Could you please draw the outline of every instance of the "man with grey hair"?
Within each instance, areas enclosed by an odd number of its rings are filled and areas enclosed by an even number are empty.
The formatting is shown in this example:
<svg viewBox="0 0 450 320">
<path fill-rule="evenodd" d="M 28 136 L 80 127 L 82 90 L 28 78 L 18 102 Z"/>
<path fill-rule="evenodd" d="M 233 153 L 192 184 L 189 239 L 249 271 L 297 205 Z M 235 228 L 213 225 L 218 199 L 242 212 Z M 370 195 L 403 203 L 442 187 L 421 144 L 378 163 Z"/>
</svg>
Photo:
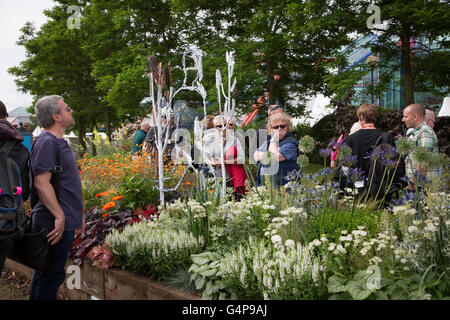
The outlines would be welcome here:
<svg viewBox="0 0 450 320">
<path fill-rule="evenodd" d="M 30 200 L 32 208 L 31 214 L 33 226 L 49 230 L 47 237 L 52 247 L 52 259 L 50 267 L 45 270 L 35 270 L 31 286 L 30 300 L 56 300 L 58 288 L 65 281 L 65 266 L 68 254 L 74 240 L 76 232 L 82 232 L 84 228 L 82 189 L 75 156 L 67 141 L 63 137 L 64 132 L 75 124 L 73 116 L 73 110 L 66 104 L 61 96 L 51 95 L 39 99 L 35 105 L 35 112 L 37 120 L 43 128 L 42 132 L 33 143 L 31 150 L 30 162 L 31 178 L 31 186 Z"/>
</svg>

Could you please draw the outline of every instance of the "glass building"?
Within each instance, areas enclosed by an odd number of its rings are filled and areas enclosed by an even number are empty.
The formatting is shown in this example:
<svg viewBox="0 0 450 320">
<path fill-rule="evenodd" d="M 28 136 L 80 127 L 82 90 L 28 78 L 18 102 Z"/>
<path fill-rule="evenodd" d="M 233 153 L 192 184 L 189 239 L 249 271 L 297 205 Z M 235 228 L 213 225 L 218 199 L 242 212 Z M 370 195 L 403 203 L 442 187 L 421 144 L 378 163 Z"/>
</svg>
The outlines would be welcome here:
<svg viewBox="0 0 450 320">
<path fill-rule="evenodd" d="M 377 84 L 380 74 L 379 68 L 374 68 L 370 72 L 363 77 L 354 87 L 355 93 L 353 101 L 356 104 L 363 102 L 375 103 L 386 108 L 397 110 L 401 110 L 405 107 L 404 96 L 403 92 L 405 88 L 399 82 L 402 75 L 402 70 L 396 71 L 385 92 L 380 97 L 367 94 L 366 89 L 369 87 Z M 347 57 L 349 64 L 349 68 L 371 61 L 380 59 L 379 55 L 377 56 L 372 53 L 369 48 L 364 48 L 364 45 L 377 41 L 377 36 L 373 35 L 357 39 L 355 45 L 355 49 L 347 49 L 343 50 Z M 443 102 L 444 96 L 437 96 L 431 93 L 423 93 L 415 92 L 414 97 L 415 102 L 428 107 L 439 109 Z M 420 36 L 418 43 L 425 43 L 430 49 L 439 49 L 438 42 L 431 43 L 427 40 Z M 414 47 L 420 45 L 413 42 Z M 415 53 L 420 54 L 422 50 Z"/>
</svg>

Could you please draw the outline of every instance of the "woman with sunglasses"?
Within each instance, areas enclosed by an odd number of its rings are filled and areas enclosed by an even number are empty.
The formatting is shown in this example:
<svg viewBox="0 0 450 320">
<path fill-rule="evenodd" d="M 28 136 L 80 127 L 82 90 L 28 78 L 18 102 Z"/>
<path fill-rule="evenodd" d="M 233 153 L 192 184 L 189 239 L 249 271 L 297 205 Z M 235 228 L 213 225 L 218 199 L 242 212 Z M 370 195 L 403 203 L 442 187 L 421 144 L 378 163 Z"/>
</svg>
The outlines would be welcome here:
<svg viewBox="0 0 450 320">
<path fill-rule="evenodd" d="M 264 142 L 257 150 L 254 155 L 254 159 L 258 166 L 258 170 L 259 174 L 256 178 L 257 185 L 262 185 L 264 182 L 264 175 L 267 175 L 272 169 L 272 172 L 268 175 L 276 175 L 276 179 L 274 183 L 279 186 L 285 184 L 289 181 L 287 177 L 290 173 L 300 170 L 300 168 L 297 162 L 299 141 L 291 134 L 293 126 L 291 118 L 286 113 L 277 113 L 270 117 L 268 123 L 268 131 L 271 136 L 270 140 Z M 267 159 L 268 151 L 276 163 L 267 163 L 265 159 Z"/>
</svg>

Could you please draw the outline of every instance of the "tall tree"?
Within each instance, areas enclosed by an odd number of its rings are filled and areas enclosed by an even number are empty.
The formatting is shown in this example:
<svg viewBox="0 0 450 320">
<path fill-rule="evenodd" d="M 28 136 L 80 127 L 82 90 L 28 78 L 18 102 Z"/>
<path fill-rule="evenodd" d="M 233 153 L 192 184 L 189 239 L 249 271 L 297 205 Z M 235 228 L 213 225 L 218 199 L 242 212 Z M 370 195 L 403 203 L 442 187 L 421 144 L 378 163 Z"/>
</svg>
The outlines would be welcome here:
<svg viewBox="0 0 450 320">
<path fill-rule="evenodd" d="M 89 36 L 84 47 L 86 51 L 93 60 L 93 75 L 98 82 L 97 88 L 106 94 L 101 98 L 105 103 L 105 113 L 109 118 L 109 122 L 116 123 L 121 121 L 127 116 L 131 118 L 147 114 L 149 110 L 140 106 L 142 99 L 149 96 L 149 87 L 148 78 L 143 76 L 148 72 L 147 55 L 154 55 L 166 65 L 171 61 L 174 66 L 176 58 L 180 61 L 183 47 L 182 36 L 183 32 L 181 22 L 183 17 L 172 14 L 170 1 L 157 0 L 151 1 L 142 0 L 130 1 L 116 1 L 95 0 L 86 1 L 83 20 L 86 24 Z"/>
<path fill-rule="evenodd" d="M 362 9 L 353 17 L 356 26 L 355 31 L 362 36 L 371 36 L 376 35 L 376 40 L 364 45 L 381 58 L 377 61 L 373 61 L 371 65 L 363 67 L 367 71 L 371 68 L 379 67 L 382 79 L 377 84 L 377 88 L 370 88 L 371 94 L 380 95 L 386 88 L 386 84 L 392 80 L 395 72 L 401 70 L 400 82 L 404 87 L 404 96 L 405 106 L 414 103 L 414 93 L 430 91 L 443 96 L 449 93 L 450 67 L 448 63 L 450 57 L 449 44 L 450 26 L 448 22 L 450 18 L 450 6 L 448 1 L 432 0 L 381 0 L 376 2 L 379 12 L 380 22 L 373 24 L 376 12 L 367 10 L 373 1 L 365 1 L 351 0 L 347 1 Z"/>
<path fill-rule="evenodd" d="M 303 113 L 305 100 L 308 96 L 327 91 L 326 84 L 323 80 L 324 76 L 331 71 L 327 63 L 338 51 L 342 45 L 349 43 L 345 25 L 345 19 L 336 14 L 332 5 L 327 1 L 274 0 L 260 1 L 241 0 L 237 1 L 214 1 L 194 0 L 188 1 L 174 0 L 174 9 L 180 12 L 187 12 L 190 33 L 189 41 L 194 42 L 207 53 L 205 60 L 205 83 L 214 81 L 212 66 L 220 66 L 220 58 L 228 51 L 234 51 L 236 60 L 235 73 L 237 84 L 236 102 L 238 108 L 247 111 L 263 92 L 269 92 L 269 103 L 278 102 L 285 105 L 288 112 L 295 117 Z M 341 7 L 338 3 L 334 7 Z M 209 88 L 214 86 L 204 85 Z"/>
<path fill-rule="evenodd" d="M 93 122 L 100 105 L 98 93 L 95 88 L 96 82 L 92 75 L 92 61 L 82 49 L 82 42 L 86 36 L 81 29 L 69 29 L 67 25 L 68 14 L 66 4 L 58 4 L 53 8 L 44 12 L 49 19 L 37 32 L 32 23 L 28 22 L 21 30 L 22 33 L 17 43 L 26 49 L 26 59 L 18 66 L 12 67 L 7 71 L 15 76 L 17 87 L 24 92 L 28 92 L 37 99 L 45 95 L 56 94 L 61 95 L 74 111 L 75 128 L 78 132 L 82 149 L 86 148 L 83 138 L 85 135 L 87 126 Z"/>
</svg>

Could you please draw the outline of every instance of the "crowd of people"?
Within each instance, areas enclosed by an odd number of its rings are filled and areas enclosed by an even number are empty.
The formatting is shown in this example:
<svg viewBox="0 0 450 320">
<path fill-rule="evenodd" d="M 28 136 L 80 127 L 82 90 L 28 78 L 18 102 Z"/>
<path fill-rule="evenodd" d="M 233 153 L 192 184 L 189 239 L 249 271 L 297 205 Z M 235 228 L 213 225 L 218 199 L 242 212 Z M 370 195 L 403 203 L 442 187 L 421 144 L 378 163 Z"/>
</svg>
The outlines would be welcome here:
<svg viewBox="0 0 450 320">
<path fill-rule="evenodd" d="M 35 112 L 37 120 L 44 129 L 38 138 L 34 141 L 30 152 L 20 144 L 23 139 L 7 120 L 6 106 L 0 100 L 0 150 L 16 161 L 22 177 L 23 189 L 21 200 L 26 201 L 29 196 L 34 198 L 31 213 L 33 225 L 40 228 L 48 228 L 48 241 L 54 246 L 52 262 L 49 269 L 35 271 L 31 286 L 30 299 L 56 299 L 57 290 L 65 278 L 65 263 L 76 234 L 84 230 L 82 187 L 75 156 L 63 136 L 65 131 L 74 125 L 73 111 L 60 96 L 53 95 L 40 98 L 35 105 Z M 244 166 L 245 160 L 244 147 L 234 133 L 237 123 L 235 118 L 224 115 L 208 115 L 201 121 L 204 131 L 203 157 L 199 169 L 204 175 L 227 180 L 228 185 L 233 188 L 235 200 L 239 200 L 247 193 L 246 182 L 249 178 Z M 268 120 L 266 126 L 268 135 L 251 157 L 257 163 L 256 184 L 261 186 L 269 176 L 273 178 L 272 183 L 279 186 L 285 185 L 292 177 L 293 172 L 299 176 L 301 172 L 297 161 L 299 154 L 299 142 L 292 133 L 293 126 L 291 117 L 278 105 L 269 105 L 268 110 Z M 375 127 L 378 111 L 376 105 L 364 103 L 357 110 L 358 122 L 353 125 L 349 135 L 341 134 L 335 147 L 346 145 L 350 148 L 357 168 L 361 173 L 361 181 L 353 181 L 355 188 L 364 189 L 370 169 L 370 155 L 371 147 L 377 145 L 381 138 L 384 144 L 395 146 L 395 139 L 389 134 L 384 133 Z M 438 153 L 438 141 L 434 130 L 435 114 L 419 104 L 411 104 L 403 110 L 403 121 L 409 129 L 405 134 L 415 147 L 423 147 L 435 154 Z M 407 190 L 414 192 L 421 181 L 416 181 L 417 172 L 428 182 L 434 182 L 439 176 L 441 170 L 429 167 L 425 167 L 409 154 L 406 163 Z M 144 150 L 155 153 L 157 131 L 157 127 L 151 127 L 148 122 L 139 123 L 140 128 L 134 135 L 133 155 L 138 155 Z M 0 273 L 11 243 L 0 241 Z M 164 113 L 162 120 L 164 125 L 170 120 L 168 137 L 172 138 L 173 124 L 173 115 Z M 338 147 L 331 155 L 331 166 L 342 171 L 337 160 Z M 342 175 L 341 185 L 348 186 L 348 172 Z M 6 193 L 0 191 L 0 204 L 6 203 Z M 169 141 L 168 153 L 180 141 Z M 54 176 L 57 171 L 60 176 L 55 184 Z M 0 215 L 0 227 L 3 221 Z"/>
<path fill-rule="evenodd" d="M 395 147 L 398 137 L 394 137 L 389 133 L 384 133 L 375 126 L 378 115 L 378 108 L 375 104 L 364 103 L 356 110 L 358 121 L 353 124 L 349 131 L 341 134 L 337 140 L 331 153 L 330 167 L 335 169 L 335 177 L 338 181 L 341 189 L 348 187 L 356 187 L 360 193 L 367 189 L 368 178 L 371 174 L 370 163 L 370 153 L 376 145 L 381 143 Z M 201 121 L 204 131 L 204 145 L 202 151 L 203 158 L 199 167 L 200 172 L 206 176 L 227 180 L 227 185 L 234 188 L 235 198 L 240 199 L 247 191 L 245 185 L 248 177 L 244 167 L 245 162 L 244 147 L 234 133 L 236 126 L 236 118 L 225 115 L 208 115 Z M 299 142 L 293 134 L 293 126 L 291 117 L 286 113 L 280 105 L 269 105 L 267 109 L 267 121 L 260 129 L 267 129 L 267 139 L 262 142 L 251 157 L 257 165 L 255 180 L 257 186 L 264 184 L 266 179 L 270 178 L 272 183 L 278 186 L 284 185 L 293 178 L 298 180 L 301 173 L 297 160 L 299 153 Z M 415 147 L 425 147 L 433 153 L 438 153 L 437 137 L 433 130 L 436 117 L 433 111 L 425 108 L 419 104 L 413 104 L 404 108 L 402 120 L 409 129 L 404 135 L 413 142 Z M 156 127 L 151 127 L 147 122 L 141 124 L 141 129 L 137 131 L 134 137 L 133 154 L 138 154 L 143 150 L 156 155 Z M 439 175 L 439 169 L 419 167 L 418 163 L 410 156 L 405 159 L 401 159 L 406 165 L 406 186 L 409 191 L 415 191 L 415 178 L 417 170 L 429 183 Z M 343 145 L 350 147 L 352 156 L 361 179 L 357 181 L 350 181 L 348 167 L 340 163 L 337 168 L 338 147 Z M 170 141 L 166 152 L 170 153 L 175 143 Z M 169 135 L 170 138 L 174 129 L 172 119 Z M 163 114 L 163 126 L 167 120 Z"/>
</svg>

